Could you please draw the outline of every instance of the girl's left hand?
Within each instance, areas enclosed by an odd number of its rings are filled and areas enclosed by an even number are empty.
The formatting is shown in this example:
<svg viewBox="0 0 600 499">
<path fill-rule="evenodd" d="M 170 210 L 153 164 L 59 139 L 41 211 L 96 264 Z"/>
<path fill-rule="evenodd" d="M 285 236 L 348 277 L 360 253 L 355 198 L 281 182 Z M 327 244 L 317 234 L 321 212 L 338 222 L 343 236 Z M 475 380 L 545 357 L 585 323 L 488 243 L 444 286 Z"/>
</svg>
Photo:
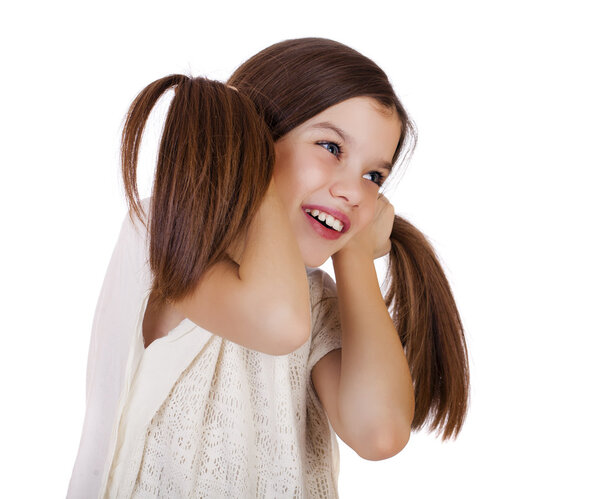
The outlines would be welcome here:
<svg viewBox="0 0 600 499">
<path fill-rule="evenodd" d="M 393 206 L 383 194 L 379 194 L 376 204 L 373 220 L 359 232 L 354 235 L 340 251 L 358 249 L 372 255 L 376 259 L 389 253 L 391 246 L 390 237 L 393 225 L 395 215 Z"/>
</svg>

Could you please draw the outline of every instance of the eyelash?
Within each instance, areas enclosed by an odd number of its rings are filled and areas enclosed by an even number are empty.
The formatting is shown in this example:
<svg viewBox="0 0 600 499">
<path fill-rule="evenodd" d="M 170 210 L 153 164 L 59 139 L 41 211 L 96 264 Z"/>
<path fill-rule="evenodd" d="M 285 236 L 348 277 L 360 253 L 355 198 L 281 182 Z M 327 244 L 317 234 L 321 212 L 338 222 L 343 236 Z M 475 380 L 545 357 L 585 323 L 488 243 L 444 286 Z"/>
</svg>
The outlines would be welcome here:
<svg viewBox="0 0 600 499">
<path fill-rule="evenodd" d="M 378 176 L 377 180 L 370 180 L 373 182 L 380 187 L 381 187 L 385 179 L 385 176 L 379 172 L 377 171 L 372 171 L 366 174 L 367 175 L 372 175 L 374 174 Z"/>
<path fill-rule="evenodd" d="M 342 155 L 343 151 L 341 145 L 335 142 L 331 141 L 322 141 L 316 143 L 321 146 L 336 157 L 337 158 L 338 158 Z M 337 149 L 337 154 L 335 154 L 328 149 L 327 146 L 331 146 L 331 145 L 336 147 Z"/>
<path fill-rule="evenodd" d="M 338 160 L 343 153 L 341 145 L 335 142 L 331 141 L 322 141 L 316 143 L 321 146 L 333 155 Z M 385 175 L 377 171 L 372 171 L 364 175 L 378 175 L 377 180 L 370 180 L 380 187 L 381 187 L 385 179 Z M 330 151 L 327 146 L 334 146 L 337 150 L 337 154 Z"/>
</svg>

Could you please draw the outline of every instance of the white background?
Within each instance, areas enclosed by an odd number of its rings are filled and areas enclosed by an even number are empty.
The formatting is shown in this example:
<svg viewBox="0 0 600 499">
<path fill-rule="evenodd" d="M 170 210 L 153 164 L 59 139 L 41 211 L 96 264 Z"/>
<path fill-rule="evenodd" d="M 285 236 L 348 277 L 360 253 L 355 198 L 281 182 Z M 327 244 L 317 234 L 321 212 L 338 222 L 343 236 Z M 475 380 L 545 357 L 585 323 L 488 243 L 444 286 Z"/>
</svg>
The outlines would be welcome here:
<svg viewBox="0 0 600 499">
<path fill-rule="evenodd" d="M 177 71 L 224 80 L 241 62 L 271 43 L 300 36 L 324 36 L 350 45 L 376 61 L 387 73 L 421 133 L 417 152 L 394 192 L 387 193 L 397 210 L 429 236 L 446 267 L 464 321 L 472 368 L 472 401 L 464 430 L 457 441 L 445 443 L 426 433 L 414 434 L 407 448 L 389 461 L 365 462 L 341 442 L 341 498 L 391 498 L 600 497 L 599 470 L 598 308 L 599 304 L 598 184 L 600 119 L 599 20 L 591 2 L 523 1 L 384 2 L 372 0 L 355 6 L 350 2 L 192 2 L 24 2 L 3 8 L 0 24 L 1 64 L 1 163 L 2 276 L 0 374 L 2 399 L 0 496 L 7 497 L 64 497 L 77 449 L 83 419 L 86 357 L 95 304 L 125 210 L 118 169 L 118 140 L 123 115 L 137 92 L 154 79 Z M 142 195 L 148 195 L 151 167 L 142 172 Z"/>
</svg>

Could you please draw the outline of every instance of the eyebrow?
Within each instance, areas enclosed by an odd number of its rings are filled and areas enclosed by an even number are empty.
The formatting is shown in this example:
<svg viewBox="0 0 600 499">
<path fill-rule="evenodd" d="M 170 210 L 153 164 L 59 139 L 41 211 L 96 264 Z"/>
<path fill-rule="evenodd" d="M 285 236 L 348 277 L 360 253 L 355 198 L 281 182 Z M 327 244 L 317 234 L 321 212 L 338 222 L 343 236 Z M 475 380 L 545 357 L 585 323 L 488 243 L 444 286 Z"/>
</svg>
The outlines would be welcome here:
<svg viewBox="0 0 600 499">
<path fill-rule="evenodd" d="M 338 135 L 342 140 L 342 141 L 351 144 L 355 141 L 343 130 L 332 123 L 327 121 L 324 121 L 311 125 L 310 128 L 324 129 L 328 129 L 332 131 Z M 378 165 L 381 168 L 391 172 L 392 168 L 392 165 L 389 161 L 381 160 Z"/>
</svg>

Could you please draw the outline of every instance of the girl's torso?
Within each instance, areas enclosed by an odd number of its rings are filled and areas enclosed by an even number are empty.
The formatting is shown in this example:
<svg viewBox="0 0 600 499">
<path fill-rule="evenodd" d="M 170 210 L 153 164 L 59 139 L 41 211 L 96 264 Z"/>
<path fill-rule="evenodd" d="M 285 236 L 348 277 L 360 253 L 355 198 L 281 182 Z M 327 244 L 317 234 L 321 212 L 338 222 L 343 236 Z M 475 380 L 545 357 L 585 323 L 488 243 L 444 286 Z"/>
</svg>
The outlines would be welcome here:
<svg viewBox="0 0 600 499">
<path fill-rule="evenodd" d="M 106 497 L 151 497 L 173 494 L 178 497 L 336 497 L 338 461 L 336 441 L 310 381 L 311 368 L 326 352 L 341 346 L 336 314 L 332 313 L 330 300 L 324 300 L 325 275 L 320 271 L 310 271 L 309 276 L 313 309 L 313 332 L 310 341 L 290 355 L 274 356 L 247 349 L 204 330 L 188 320 L 183 320 L 173 309 L 148 299 L 149 304 L 143 312 L 144 338 L 148 343 L 143 351 L 121 418 L 115 452 L 107 485 Z M 173 331 L 168 328 L 180 321 Z"/>
</svg>

